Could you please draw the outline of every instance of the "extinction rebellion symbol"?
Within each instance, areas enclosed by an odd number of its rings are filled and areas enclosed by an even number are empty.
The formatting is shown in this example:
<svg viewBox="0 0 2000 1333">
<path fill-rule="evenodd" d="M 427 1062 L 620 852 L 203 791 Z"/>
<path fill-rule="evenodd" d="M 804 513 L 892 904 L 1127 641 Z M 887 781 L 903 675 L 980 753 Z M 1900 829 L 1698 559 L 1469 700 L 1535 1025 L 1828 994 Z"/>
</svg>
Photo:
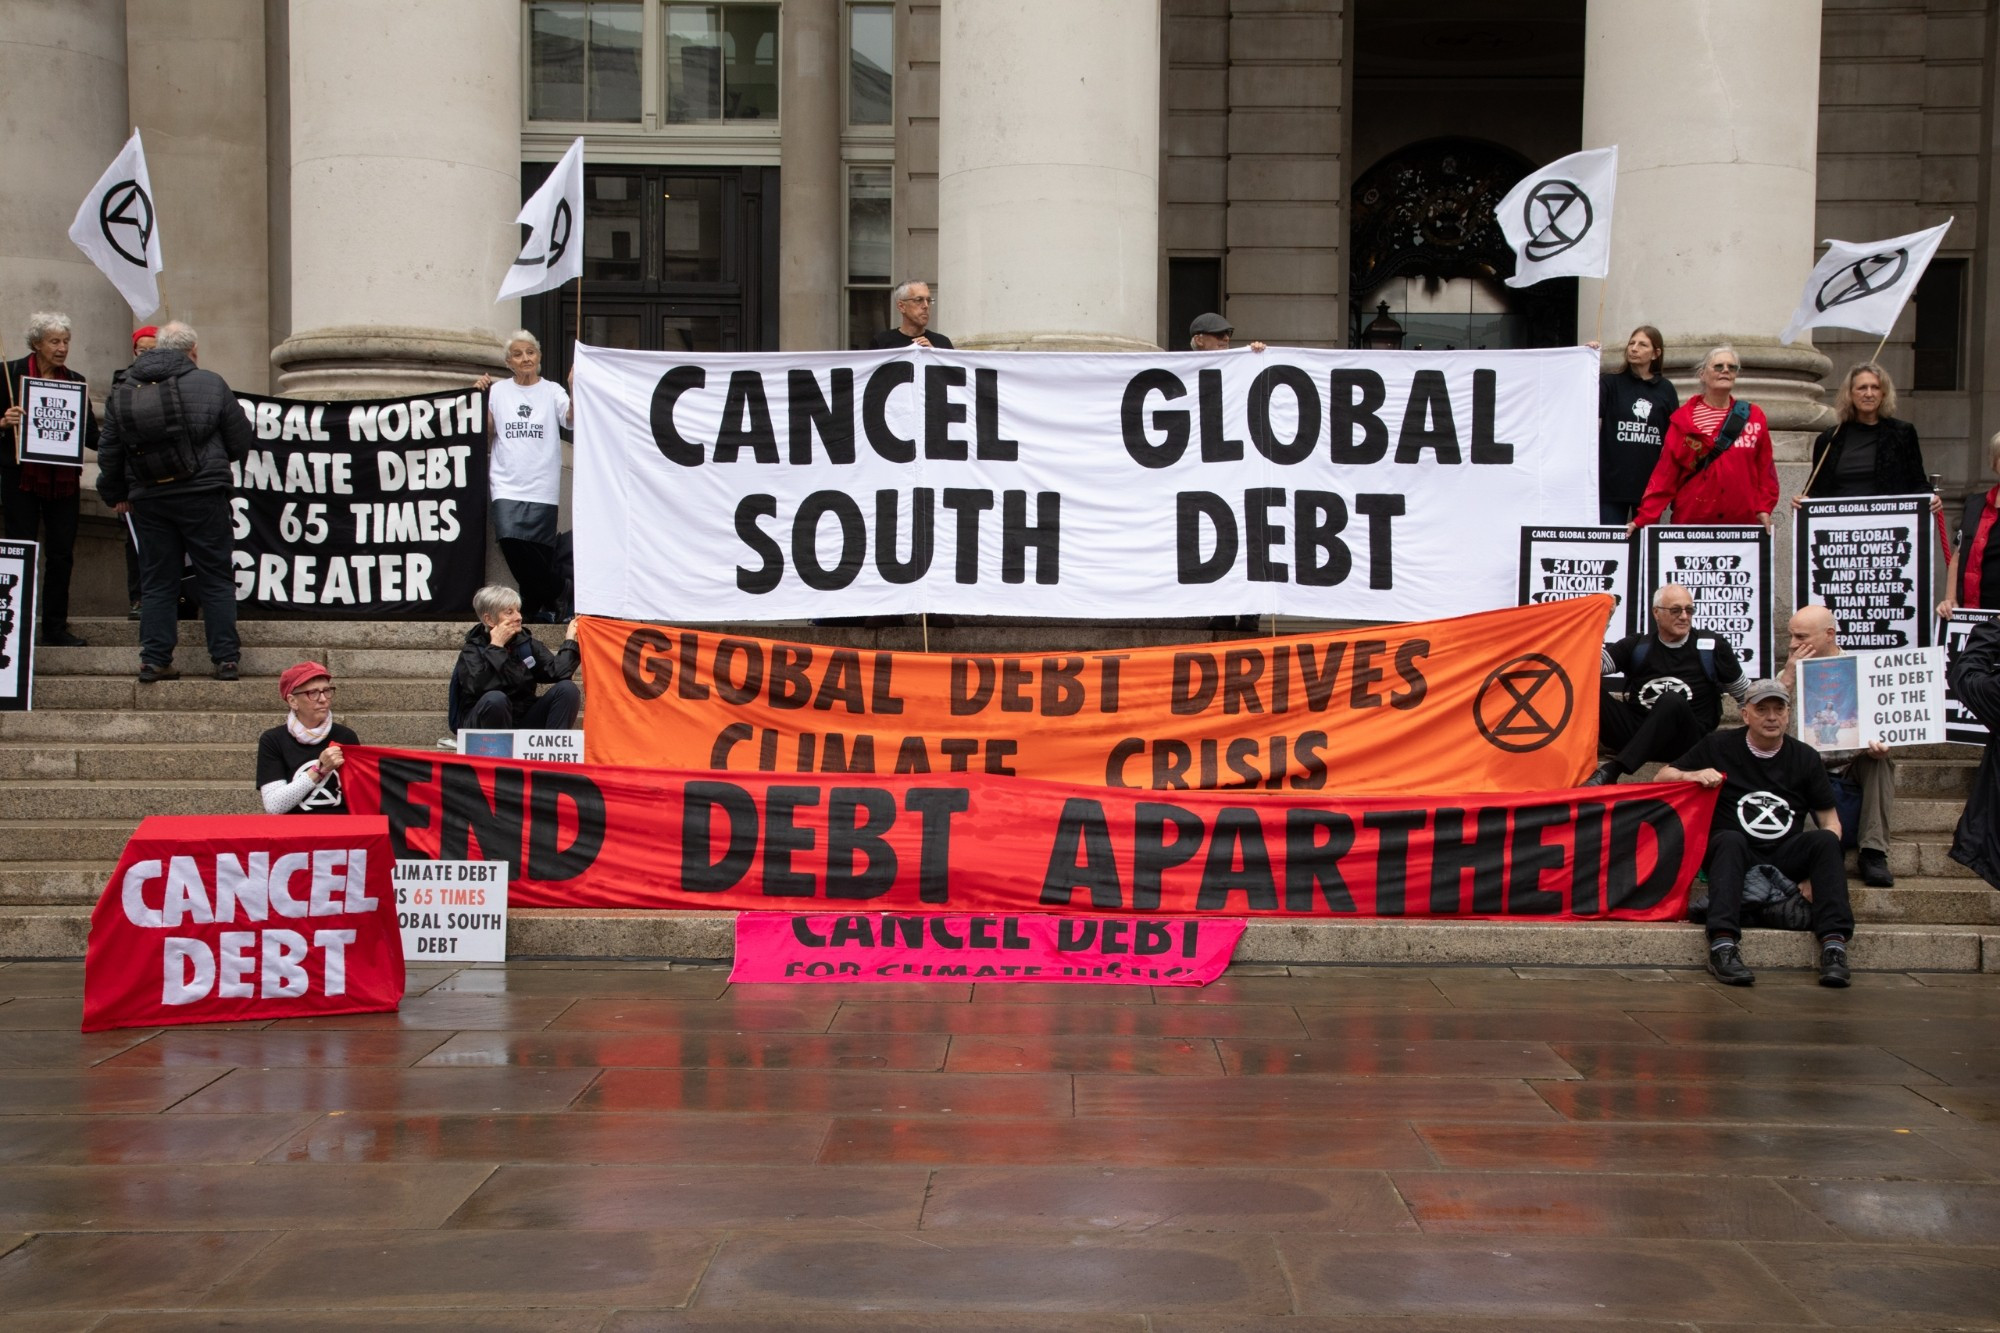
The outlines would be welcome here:
<svg viewBox="0 0 2000 1333">
<path fill-rule="evenodd" d="M 1531 235 L 1524 249 L 1530 261 L 1545 261 L 1577 245 L 1588 233 L 1594 221 L 1594 211 L 1588 197 L 1575 183 L 1560 178 L 1539 183 L 1524 202 L 1523 223 Z"/>
<path fill-rule="evenodd" d="M 1899 281 L 1909 265 L 1908 249 L 1900 248 L 1892 252 L 1871 255 L 1838 271 L 1823 284 L 1815 298 L 1815 308 L 1823 313 L 1830 308 L 1866 298 L 1891 288 Z"/>
<path fill-rule="evenodd" d="M 559 263 L 566 252 L 572 238 L 574 222 L 568 198 L 557 199 L 556 207 L 550 221 L 550 231 L 544 255 L 537 257 L 524 256 L 516 260 L 516 265 L 538 265 L 552 268 Z"/>
<path fill-rule="evenodd" d="M 1737 811 L 1738 822 L 1747 835 L 1766 841 L 1782 838 L 1791 830 L 1794 817 L 1790 804 L 1782 797 L 1772 792 L 1760 790 L 1746 793 L 1738 802 Z"/>
<path fill-rule="evenodd" d="M 1547 746 L 1563 733 L 1574 707 L 1574 691 L 1566 674 L 1556 660 L 1536 652 L 1519 656 L 1490 673 L 1472 704 L 1475 720 L 1481 734 L 1499 749 L 1517 753 L 1531 752 Z"/>
<path fill-rule="evenodd" d="M 135 180 L 124 180 L 111 187 L 102 197 L 100 205 L 100 230 L 106 240 L 118 254 L 133 264 L 143 267 L 147 266 L 147 253 L 154 227 L 154 209 L 148 194 Z M 120 241 L 120 233 L 129 233 L 136 241 L 137 254 Z"/>
</svg>

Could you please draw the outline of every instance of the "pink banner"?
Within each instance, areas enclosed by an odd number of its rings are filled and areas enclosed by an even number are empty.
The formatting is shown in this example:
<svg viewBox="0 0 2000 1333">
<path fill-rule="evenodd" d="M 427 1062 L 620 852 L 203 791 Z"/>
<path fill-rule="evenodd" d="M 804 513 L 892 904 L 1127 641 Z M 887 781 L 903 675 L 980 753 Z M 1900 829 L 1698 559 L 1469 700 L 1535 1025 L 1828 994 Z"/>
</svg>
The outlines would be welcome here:
<svg viewBox="0 0 2000 1333">
<path fill-rule="evenodd" d="M 1198 986 L 1214 981 L 1225 969 L 1246 926 L 1241 919 L 1057 916 L 1040 914 L 932 915 L 743 912 L 737 916 L 732 982 L 1062 982 Z"/>
</svg>

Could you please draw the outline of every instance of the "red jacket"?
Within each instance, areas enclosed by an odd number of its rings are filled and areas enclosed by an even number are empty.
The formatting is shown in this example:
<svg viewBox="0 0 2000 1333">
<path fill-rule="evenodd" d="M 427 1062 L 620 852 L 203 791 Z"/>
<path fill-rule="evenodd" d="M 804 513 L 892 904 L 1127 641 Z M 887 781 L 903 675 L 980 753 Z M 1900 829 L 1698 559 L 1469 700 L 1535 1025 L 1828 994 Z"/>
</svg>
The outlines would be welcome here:
<svg viewBox="0 0 2000 1333">
<path fill-rule="evenodd" d="M 1695 476 L 1697 445 L 1705 452 L 1711 442 L 1692 426 L 1692 411 L 1701 400 L 1698 396 L 1681 405 L 1670 417 L 1665 442 L 1634 521 L 1642 527 L 1659 521 L 1671 503 L 1674 523 L 1745 525 L 1758 523 L 1758 515 L 1774 513 L 1780 495 L 1768 425 L 1760 407 L 1749 405 L 1749 420 L 1732 447 Z"/>
</svg>

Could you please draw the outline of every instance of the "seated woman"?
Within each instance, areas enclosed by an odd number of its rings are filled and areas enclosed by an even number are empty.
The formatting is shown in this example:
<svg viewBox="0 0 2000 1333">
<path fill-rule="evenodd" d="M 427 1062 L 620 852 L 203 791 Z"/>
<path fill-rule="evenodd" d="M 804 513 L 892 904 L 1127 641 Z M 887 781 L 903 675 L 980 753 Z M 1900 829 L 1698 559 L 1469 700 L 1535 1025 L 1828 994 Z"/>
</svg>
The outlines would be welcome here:
<svg viewBox="0 0 2000 1333">
<path fill-rule="evenodd" d="M 523 626 L 521 597 L 514 589 L 490 584 L 476 591 L 471 603 L 481 622 L 468 629 L 454 675 L 461 727 L 472 729 L 573 729 L 582 704 L 581 691 L 571 678 L 578 666 L 574 619 L 569 623 L 561 649 L 552 653 Z M 537 698 L 537 685 L 550 685 Z"/>
<path fill-rule="evenodd" d="M 258 746 L 256 778 L 266 813 L 347 814 L 339 771 L 344 761 L 342 746 L 360 743 L 356 732 L 332 719 L 332 701 L 335 690 L 327 666 L 308 660 L 286 670 L 280 677 L 279 690 L 289 709 L 285 722 L 262 733 Z"/>
</svg>

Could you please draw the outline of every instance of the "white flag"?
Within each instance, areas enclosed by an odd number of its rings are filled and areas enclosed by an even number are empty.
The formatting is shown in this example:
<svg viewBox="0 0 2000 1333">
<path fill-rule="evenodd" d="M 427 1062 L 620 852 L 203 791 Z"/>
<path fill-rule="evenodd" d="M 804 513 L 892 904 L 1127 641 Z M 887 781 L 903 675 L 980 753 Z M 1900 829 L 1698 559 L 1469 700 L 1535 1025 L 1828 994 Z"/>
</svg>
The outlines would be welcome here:
<svg viewBox="0 0 2000 1333">
<path fill-rule="evenodd" d="M 161 306 L 156 276 L 164 266 L 153 197 L 139 133 L 136 129 L 120 153 L 95 184 L 79 208 L 68 235 L 117 288 L 138 318 L 145 318 Z"/>
<path fill-rule="evenodd" d="M 1510 287 L 1525 287 L 1549 278 L 1572 276 L 1603 278 L 1609 271 L 1612 208 L 1617 175 L 1617 146 L 1576 153 L 1555 161 L 1520 181 L 1497 206 L 1501 231 L 1517 256 L 1517 273 L 1505 281 Z"/>
<path fill-rule="evenodd" d="M 1807 329 L 1828 325 L 1886 337 L 1954 220 L 1949 219 L 1938 227 L 1874 243 L 1855 244 L 1828 239 L 1829 249 L 1812 270 L 1794 314 L 1779 337 L 1788 345 Z"/>
<path fill-rule="evenodd" d="M 532 227 L 530 238 L 508 272 L 496 301 L 547 291 L 582 273 L 583 167 L 584 139 L 578 136 L 541 188 L 524 205 L 515 221 Z"/>
</svg>

